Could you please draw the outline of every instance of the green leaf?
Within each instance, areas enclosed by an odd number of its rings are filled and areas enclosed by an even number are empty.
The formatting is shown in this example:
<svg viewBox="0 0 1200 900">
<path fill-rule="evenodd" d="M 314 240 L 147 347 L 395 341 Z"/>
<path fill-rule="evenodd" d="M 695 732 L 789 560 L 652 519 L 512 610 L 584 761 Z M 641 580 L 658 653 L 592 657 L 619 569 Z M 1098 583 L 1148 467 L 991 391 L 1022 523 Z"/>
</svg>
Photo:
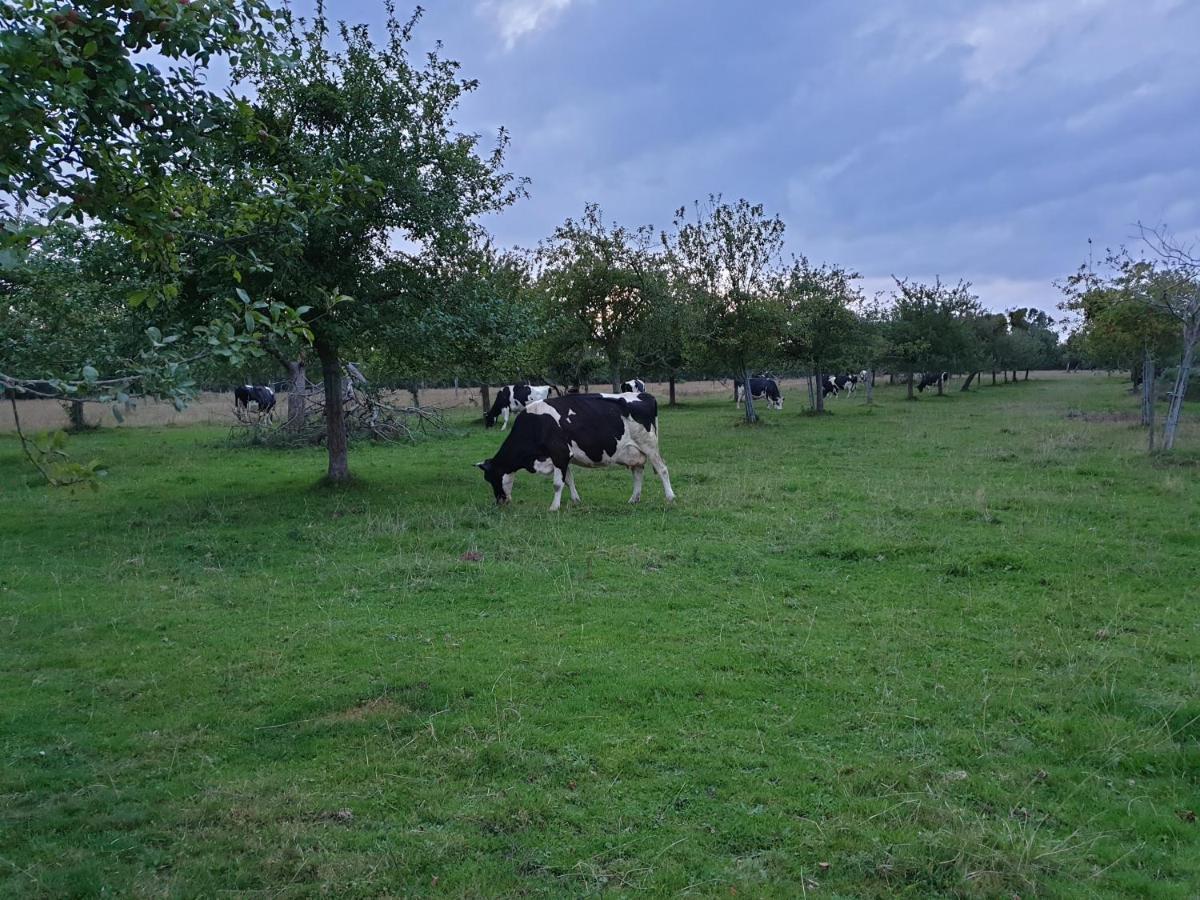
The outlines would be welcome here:
<svg viewBox="0 0 1200 900">
<path fill-rule="evenodd" d="M 85 365 L 82 369 L 82 373 L 83 377 L 87 382 L 91 383 L 95 382 L 98 378 L 99 373 L 95 368 L 89 365 Z"/>
<path fill-rule="evenodd" d="M 244 289 L 239 286 L 234 289 L 237 295 L 244 303 L 248 304 L 251 302 L 248 293 Z"/>
<path fill-rule="evenodd" d="M 92 40 L 87 42 L 83 47 L 82 54 L 84 58 L 90 58 L 95 55 L 98 49 L 97 41 Z"/>
</svg>

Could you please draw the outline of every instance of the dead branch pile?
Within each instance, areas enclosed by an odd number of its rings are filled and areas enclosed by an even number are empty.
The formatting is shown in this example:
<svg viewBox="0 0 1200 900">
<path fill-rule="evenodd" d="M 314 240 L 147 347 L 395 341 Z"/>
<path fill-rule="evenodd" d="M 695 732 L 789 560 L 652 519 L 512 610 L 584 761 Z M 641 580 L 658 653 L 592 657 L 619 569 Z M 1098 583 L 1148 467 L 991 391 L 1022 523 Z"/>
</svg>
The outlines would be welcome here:
<svg viewBox="0 0 1200 900">
<path fill-rule="evenodd" d="M 349 364 L 343 382 L 343 416 L 348 438 L 351 442 L 366 440 L 380 442 L 412 442 L 446 432 L 448 427 L 442 410 L 436 407 L 399 404 L 368 381 L 354 365 Z M 298 398 L 289 396 L 268 413 L 237 411 L 238 423 L 230 429 L 229 444 L 248 444 L 278 447 L 294 447 L 324 444 L 327 436 L 325 395 L 323 384 L 306 381 L 304 393 Z"/>
</svg>

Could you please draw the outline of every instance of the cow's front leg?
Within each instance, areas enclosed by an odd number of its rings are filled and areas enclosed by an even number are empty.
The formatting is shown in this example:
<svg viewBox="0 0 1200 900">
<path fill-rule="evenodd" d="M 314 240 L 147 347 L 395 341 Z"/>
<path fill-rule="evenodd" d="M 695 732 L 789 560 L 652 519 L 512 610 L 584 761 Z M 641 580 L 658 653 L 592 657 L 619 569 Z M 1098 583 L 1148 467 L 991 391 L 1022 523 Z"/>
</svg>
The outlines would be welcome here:
<svg viewBox="0 0 1200 900">
<path fill-rule="evenodd" d="M 571 501 L 576 504 L 580 502 L 581 499 L 576 489 L 572 470 L 568 467 L 565 474 L 565 482 L 570 492 Z"/>
<path fill-rule="evenodd" d="M 502 418 L 503 420 L 501 429 L 502 433 L 506 428 L 509 421 L 510 412 L 508 407 L 505 407 L 502 412 Z"/>
<path fill-rule="evenodd" d="M 557 511 L 560 507 L 563 488 L 565 481 L 563 471 L 555 466 L 553 473 L 553 478 L 555 489 L 554 497 L 549 511 Z"/>
<path fill-rule="evenodd" d="M 644 464 L 642 465 L 630 466 L 633 477 L 633 492 L 631 497 L 628 502 L 633 505 L 640 501 L 642 489 L 644 473 Z"/>
</svg>

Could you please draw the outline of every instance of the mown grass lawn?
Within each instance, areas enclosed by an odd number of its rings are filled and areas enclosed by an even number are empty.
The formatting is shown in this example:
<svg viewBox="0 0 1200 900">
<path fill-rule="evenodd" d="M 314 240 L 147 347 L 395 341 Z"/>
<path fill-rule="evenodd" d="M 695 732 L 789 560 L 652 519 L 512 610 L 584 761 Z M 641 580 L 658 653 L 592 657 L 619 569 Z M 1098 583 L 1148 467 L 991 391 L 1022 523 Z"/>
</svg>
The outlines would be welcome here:
<svg viewBox="0 0 1200 900">
<path fill-rule="evenodd" d="M 631 480 L 623 470 L 579 472 L 583 506 L 548 514 L 549 481 L 518 475 L 513 507 L 498 510 L 473 462 L 491 453 L 500 435 L 477 428 L 414 448 L 360 447 L 352 456 L 361 483 L 343 492 L 318 488 L 320 451 L 229 450 L 219 429 L 124 429 L 75 438 L 75 452 L 102 454 L 112 471 L 99 494 L 31 489 L 11 436 L 0 441 L 0 892 L 7 896 L 415 895 L 582 895 L 596 891 L 768 896 L 1197 896 L 1200 884 L 1200 454 L 1149 462 L 1136 427 L 1102 413 L 1136 408 L 1119 380 L 1080 375 L 904 403 L 899 389 L 881 389 L 876 408 L 843 399 L 823 421 L 801 415 L 799 396 L 749 430 L 723 397 L 661 412 L 662 444 L 680 501 L 669 509 L 649 474 L 641 506 L 626 506 Z M 1194 425 L 1180 443 L 1200 444 Z"/>
</svg>

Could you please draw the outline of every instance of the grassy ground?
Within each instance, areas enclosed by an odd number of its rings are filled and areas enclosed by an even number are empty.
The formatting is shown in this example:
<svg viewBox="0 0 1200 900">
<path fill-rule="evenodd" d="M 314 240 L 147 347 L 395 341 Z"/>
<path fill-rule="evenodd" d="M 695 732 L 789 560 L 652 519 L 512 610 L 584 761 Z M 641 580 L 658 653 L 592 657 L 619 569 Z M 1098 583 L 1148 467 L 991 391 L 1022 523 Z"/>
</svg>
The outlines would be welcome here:
<svg viewBox="0 0 1200 900">
<path fill-rule="evenodd" d="M 1152 463 L 1141 452 L 1142 434 L 1119 414 L 1136 406 L 1118 381 L 1082 375 L 903 403 L 899 389 L 882 389 L 876 409 L 843 399 L 823 421 L 801 415 L 798 395 L 757 429 L 742 428 L 724 396 L 662 413 L 663 446 L 680 502 L 669 510 L 649 475 L 641 507 L 628 507 L 625 471 L 580 471 L 583 506 L 549 515 L 550 483 L 518 475 L 515 505 L 498 511 L 474 463 L 500 440 L 479 428 L 415 448 L 359 448 L 352 457 L 362 483 L 341 493 L 314 487 L 321 453 L 224 449 L 222 428 L 146 428 L 81 435 L 74 447 L 104 455 L 113 472 L 99 494 L 29 489 L 12 439 L 0 442 L 0 895 L 15 896 L 379 895 L 581 895 L 596 891 L 771 896 L 1197 896 L 1200 872 L 1200 455 Z M 1194 425 L 1180 443 L 1200 445 Z"/>
</svg>

